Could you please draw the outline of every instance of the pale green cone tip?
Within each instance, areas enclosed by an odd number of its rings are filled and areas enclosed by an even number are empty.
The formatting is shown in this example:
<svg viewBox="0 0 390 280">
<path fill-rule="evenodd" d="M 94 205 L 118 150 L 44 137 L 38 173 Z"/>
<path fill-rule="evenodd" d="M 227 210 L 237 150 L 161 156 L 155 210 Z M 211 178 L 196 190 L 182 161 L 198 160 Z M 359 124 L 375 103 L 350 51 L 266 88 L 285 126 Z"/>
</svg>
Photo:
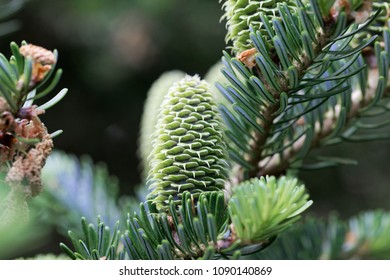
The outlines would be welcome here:
<svg viewBox="0 0 390 280">
<path fill-rule="evenodd" d="M 180 204 L 182 193 L 186 191 L 190 192 L 195 201 L 201 192 L 222 190 L 226 179 L 227 159 L 226 146 L 223 140 L 222 128 L 217 109 L 208 83 L 200 80 L 198 76 L 186 76 L 185 78 L 174 84 L 169 90 L 160 108 L 156 129 L 153 135 L 153 149 L 150 156 L 150 169 L 148 179 L 148 183 L 151 189 L 147 199 L 156 205 L 158 210 L 167 210 L 169 197 L 171 196 L 176 205 Z"/>
</svg>

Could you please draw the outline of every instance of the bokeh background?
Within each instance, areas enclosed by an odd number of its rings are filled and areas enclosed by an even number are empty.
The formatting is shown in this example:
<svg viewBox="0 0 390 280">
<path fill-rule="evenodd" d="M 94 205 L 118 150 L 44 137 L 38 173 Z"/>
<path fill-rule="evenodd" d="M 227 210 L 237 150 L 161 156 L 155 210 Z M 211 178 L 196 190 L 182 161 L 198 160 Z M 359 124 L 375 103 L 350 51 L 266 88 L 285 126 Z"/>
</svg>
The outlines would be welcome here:
<svg viewBox="0 0 390 280">
<path fill-rule="evenodd" d="M 97 0 L 29 0 L 16 16 L 20 23 L 19 30 L 3 37 L 0 43 L 1 51 L 8 56 L 10 40 L 19 43 L 23 40 L 59 51 L 59 66 L 65 71 L 57 90 L 65 87 L 69 89 L 69 93 L 64 100 L 47 112 L 43 119 L 50 130 L 64 129 L 64 133 L 55 140 L 55 148 L 78 155 L 89 154 L 95 162 L 105 161 L 111 174 L 116 175 L 120 180 L 122 194 L 132 194 L 134 186 L 140 183 L 139 161 L 137 155 L 137 140 L 143 105 L 148 88 L 159 75 L 168 70 L 179 69 L 191 74 L 204 75 L 212 65 L 219 60 L 225 47 L 225 32 L 224 23 L 220 23 L 221 7 L 217 0 L 115 0 L 111 1 Z M 319 171 L 301 172 L 301 179 L 306 183 L 314 203 L 311 211 L 319 215 L 326 215 L 335 210 L 344 218 L 366 209 L 382 208 L 390 209 L 390 141 L 372 142 L 373 143 L 346 144 L 322 150 L 316 153 L 355 158 L 360 163 L 356 166 L 343 166 Z"/>
<path fill-rule="evenodd" d="M 198 73 L 202 75 L 219 59 L 224 43 L 224 27 L 219 23 L 220 11 L 218 1 L 189 1 L 167 0 L 117 0 L 113 1 L 93 0 L 61 0 L 57 1 L 41 0 L 30 0 L 16 16 L 21 22 L 20 30 L 2 39 L 2 51 L 9 52 L 8 41 L 22 42 L 22 40 L 59 51 L 59 65 L 64 71 L 58 90 L 64 87 L 69 88 L 69 93 L 65 100 L 44 116 L 47 126 L 54 130 L 58 128 L 63 129 L 65 133 L 55 141 L 56 148 L 77 154 L 89 154 L 97 161 L 103 161 L 109 164 L 110 171 L 121 178 L 123 185 L 129 188 L 139 182 L 138 167 L 138 160 L 136 156 L 138 127 L 147 90 L 154 80 L 165 70 L 180 69 L 190 74 Z"/>
</svg>

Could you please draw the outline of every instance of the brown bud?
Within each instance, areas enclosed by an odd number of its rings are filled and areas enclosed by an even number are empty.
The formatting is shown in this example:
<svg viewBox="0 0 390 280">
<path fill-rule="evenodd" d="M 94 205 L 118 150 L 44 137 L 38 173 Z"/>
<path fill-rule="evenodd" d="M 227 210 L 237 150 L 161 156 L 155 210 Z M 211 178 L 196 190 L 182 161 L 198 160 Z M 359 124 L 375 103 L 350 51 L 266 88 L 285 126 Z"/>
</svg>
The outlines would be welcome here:
<svg viewBox="0 0 390 280">
<path fill-rule="evenodd" d="M 20 54 L 27 58 L 29 58 L 33 61 L 32 78 L 32 82 L 35 84 L 40 82 L 51 69 L 53 64 L 56 62 L 56 58 L 53 52 L 46 49 L 42 47 L 30 44 L 19 47 Z"/>
<path fill-rule="evenodd" d="M 248 50 L 246 50 L 242 52 L 237 55 L 237 59 L 238 59 L 243 63 L 249 68 L 251 68 L 255 66 L 256 64 L 255 59 L 255 55 L 257 52 L 258 51 L 254 48 Z"/>
<path fill-rule="evenodd" d="M 28 57 L 32 59 L 35 63 L 39 63 L 43 65 L 53 65 L 56 61 L 56 59 L 52 51 L 50 51 L 42 47 L 30 44 L 22 46 L 21 46 L 19 50 L 21 54 L 25 57 Z"/>
</svg>

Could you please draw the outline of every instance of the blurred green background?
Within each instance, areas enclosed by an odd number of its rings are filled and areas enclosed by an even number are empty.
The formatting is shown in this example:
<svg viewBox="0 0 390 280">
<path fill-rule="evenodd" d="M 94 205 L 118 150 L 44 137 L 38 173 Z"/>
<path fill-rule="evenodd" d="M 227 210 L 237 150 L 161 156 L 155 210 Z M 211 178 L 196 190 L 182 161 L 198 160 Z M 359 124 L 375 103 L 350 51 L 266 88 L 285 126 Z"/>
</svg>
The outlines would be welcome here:
<svg viewBox="0 0 390 280">
<path fill-rule="evenodd" d="M 2 38 L 1 45 L 2 52 L 9 55 L 9 41 L 19 42 L 23 40 L 52 49 L 59 49 L 59 66 L 65 70 L 58 89 L 65 87 L 69 88 L 69 93 L 65 99 L 43 117 L 49 130 L 63 129 L 64 133 L 55 140 L 55 148 L 78 155 L 89 154 L 94 160 L 107 163 L 110 173 L 119 177 L 122 193 L 131 194 L 133 187 L 140 183 L 139 161 L 136 154 L 139 123 L 147 90 L 155 79 L 165 71 L 179 69 L 191 74 L 204 75 L 213 64 L 220 59 L 225 44 L 224 39 L 225 34 L 224 23 L 219 22 L 222 12 L 218 0 L 115 0 L 111 1 L 95 0 L 29 0 L 17 16 L 21 23 L 20 30 Z M 314 201 L 312 212 L 324 215 L 336 209 L 344 218 L 365 209 L 382 208 L 389 209 L 390 193 L 390 141 L 371 143 L 345 144 L 320 151 L 324 154 L 349 157 L 359 160 L 359 166 L 345 166 L 318 171 L 302 172 L 301 179 L 305 182 Z"/>
</svg>

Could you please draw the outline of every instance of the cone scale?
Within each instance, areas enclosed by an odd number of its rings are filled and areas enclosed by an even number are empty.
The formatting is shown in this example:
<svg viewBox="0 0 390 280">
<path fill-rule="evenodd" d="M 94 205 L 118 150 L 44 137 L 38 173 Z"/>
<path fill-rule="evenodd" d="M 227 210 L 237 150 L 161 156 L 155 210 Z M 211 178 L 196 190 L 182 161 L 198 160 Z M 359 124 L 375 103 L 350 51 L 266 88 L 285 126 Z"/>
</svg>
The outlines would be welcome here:
<svg viewBox="0 0 390 280">
<path fill-rule="evenodd" d="M 150 157 L 150 169 L 148 179 L 148 183 L 151 190 L 147 198 L 160 210 L 167 210 L 170 196 L 176 205 L 180 204 L 183 192 L 187 191 L 191 193 L 193 200 L 197 199 L 202 192 L 223 190 L 226 177 L 226 170 L 227 164 L 226 157 L 226 146 L 223 139 L 221 123 L 218 117 L 218 111 L 208 84 L 197 76 L 192 77 L 187 76 L 170 88 L 159 110 L 158 120 L 152 143 L 153 147 Z"/>
</svg>

